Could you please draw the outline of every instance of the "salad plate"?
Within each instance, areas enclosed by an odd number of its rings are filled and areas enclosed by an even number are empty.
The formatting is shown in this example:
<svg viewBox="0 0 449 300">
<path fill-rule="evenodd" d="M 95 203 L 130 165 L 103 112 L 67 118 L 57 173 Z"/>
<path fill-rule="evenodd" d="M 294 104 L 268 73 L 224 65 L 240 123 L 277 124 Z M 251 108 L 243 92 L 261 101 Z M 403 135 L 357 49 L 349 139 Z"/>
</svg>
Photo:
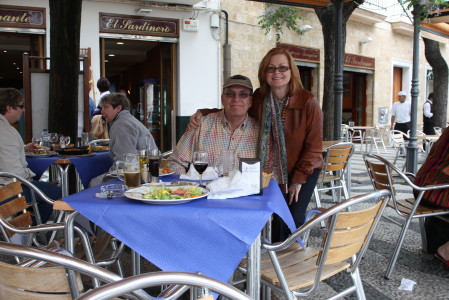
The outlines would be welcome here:
<svg viewBox="0 0 449 300">
<path fill-rule="evenodd" d="M 161 177 L 171 175 L 175 173 L 174 171 L 173 171 L 169 168 L 160 168 L 159 171 L 159 177 Z"/>
<path fill-rule="evenodd" d="M 205 197 L 209 194 L 209 190 L 205 188 L 192 186 L 175 186 L 172 185 L 168 186 L 143 186 L 127 190 L 124 194 L 127 198 L 148 203 L 161 205 L 180 204 L 189 202 L 198 199 Z"/>
</svg>

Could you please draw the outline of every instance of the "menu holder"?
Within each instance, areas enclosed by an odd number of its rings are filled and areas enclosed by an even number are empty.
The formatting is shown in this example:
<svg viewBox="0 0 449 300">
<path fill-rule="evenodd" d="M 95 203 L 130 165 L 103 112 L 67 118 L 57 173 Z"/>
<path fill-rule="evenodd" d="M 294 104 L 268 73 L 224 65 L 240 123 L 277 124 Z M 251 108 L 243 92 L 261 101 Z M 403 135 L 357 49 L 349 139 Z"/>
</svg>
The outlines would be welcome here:
<svg viewBox="0 0 449 300">
<path fill-rule="evenodd" d="M 242 174 L 248 181 L 253 190 L 255 195 L 263 195 L 262 176 L 262 166 L 261 159 L 257 158 L 240 158 L 239 165 L 239 169 Z"/>
</svg>

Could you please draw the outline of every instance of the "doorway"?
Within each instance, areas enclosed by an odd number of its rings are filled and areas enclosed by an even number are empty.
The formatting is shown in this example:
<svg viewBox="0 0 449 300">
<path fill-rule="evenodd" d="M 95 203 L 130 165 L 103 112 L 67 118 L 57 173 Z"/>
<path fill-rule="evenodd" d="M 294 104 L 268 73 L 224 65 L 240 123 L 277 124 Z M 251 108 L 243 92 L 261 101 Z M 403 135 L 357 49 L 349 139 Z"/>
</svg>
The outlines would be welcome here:
<svg viewBox="0 0 449 300">
<path fill-rule="evenodd" d="M 398 101 L 398 93 L 403 90 L 402 84 L 403 78 L 403 69 L 399 67 L 394 67 L 393 70 L 393 103 Z"/>
<path fill-rule="evenodd" d="M 18 33 L 6 33 L 0 32 L 0 64 L 2 65 L 2 69 L 0 77 L 0 87 L 11 87 L 22 90 L 23 86 L 23 53 L 29 53 L 30 56 L 44 56 L 45 35 Z"/>
<path fill-rule="evenodd" d="M 162 151 L 167 151 L 174 148 L 174 130 L 175 126 L 173 117 L 175 113 L 174 91 L 176 74 L 175 64 L 176 58 L 176 44 L 151 41 L 143 41 L 102 38 L 100 42 L 101 54 L 102 76 L 107 77 L 111 83 L 111 92 L 121 92 L 126 93 L 131 103 L 131 113 L 150 130 L 158 147 Z"/>
<path fill-rule="evenodd" d="M 0 82 L 0 88 L 15 88 L 19 90 L 23 93 L 23 55 L 25 52 L 32 56 L 44 56 L 45 35 L 20 33 L 12 33 L 0 32 L 0 63 L 1 67 Z M 20 120 L 13 125 L 19 132 L 23 139 L 25 136 L 25 114 L 23 114 Z M 44 65 L 29 66 L 35 68 L 45 69 Z"/>
<path fill-rule="evenodd" d="M 312 86 L 313 80 L 312 73 L 313 69 L 312 67 L 298 66 L 299 71 L 300 73 L 300 77 L 303 85 L 306 90 L 311 91 L 312 91 Z"/>
<path fill-rule="evenodd" d="M 366 86 L 367 74 L 363 73 L 345 71 L 343 74 L 343 102 L 342 123 L 348 124 L 349 121 L 354 121 L 355 126 L 365 126 L 366 124 L 367 107 L 366 102 Z"/>
</svg>

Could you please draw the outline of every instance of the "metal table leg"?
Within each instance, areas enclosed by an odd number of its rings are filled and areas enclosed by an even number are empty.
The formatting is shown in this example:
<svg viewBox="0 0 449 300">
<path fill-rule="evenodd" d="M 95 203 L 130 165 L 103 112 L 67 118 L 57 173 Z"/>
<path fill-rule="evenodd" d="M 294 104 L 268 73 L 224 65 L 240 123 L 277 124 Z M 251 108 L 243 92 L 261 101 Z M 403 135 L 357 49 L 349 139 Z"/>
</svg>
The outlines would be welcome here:
<svg viewBox="0 0 449 300">
<path fill-rule="evenodd" d="M 247 281 L 247 293 L 252 299 L 259 300 L 260 298 L 260 261 L 261 249 L 260 251 L 261 243 L 261 234 L 259 234 L 256 239 L 251 246 L 248 252 L 248 258 Z"/>
<path fill-rule="evenodd" d="M 141 274 L 140 261 L 141 259 L 140 254 L 139 254 L 133 250 L 132 250 L 131 254 L 132 262 L 132 276 Z"/>
<path fill-rule="evenodd" d="M 66 197 L 69 196 L 69 187 L 68 172 L 69 166 L 72 164 L 68 163 L 70 164 L 63 163 L 65 164 L 60 164 L 56 162 L 55 164 L 60 172 L 61 174 L 61 183 L 62 197 Z"/>
<path fill-rule="evenodd" d="M 95 264 L 95 262 L 92 250 L 89 246 L 89 241 L 87 237 L 84 233 L 80 228 L 74 226 L 75 220 L 79 213 L 80 212 L 74 211 L 75 212 L 65 214 L 65 218 L 64 239 L 66 249 L 73 254 L 75 254 L 74 233 L 75 229 L 78 232 L 80 239 L 83 239 L 83 244 L 88 246 L 84 249 L 86 256 L 86 260 L 90 263 Z M 70 288 L 72 295 L 75 299 L 79 296 L 79 292 L 77 288 L 76 277 L 75 271 L 71 270 L 68 270 L 68 277 Z M 101 282 L 96 278 L 92 278 L 94 288 L 99 287 Z"/>
</svg>

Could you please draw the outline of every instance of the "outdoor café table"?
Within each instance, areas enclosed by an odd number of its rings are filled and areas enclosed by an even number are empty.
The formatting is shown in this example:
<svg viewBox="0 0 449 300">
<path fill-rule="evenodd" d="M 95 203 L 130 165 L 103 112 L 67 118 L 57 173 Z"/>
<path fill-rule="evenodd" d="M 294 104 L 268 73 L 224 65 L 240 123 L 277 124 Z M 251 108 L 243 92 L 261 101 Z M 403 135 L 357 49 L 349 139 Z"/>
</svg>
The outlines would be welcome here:
<svg viewBox="0 0 449 300">
<path fill-rule="evenodd" d="M 94 152 L 88 155 L 72 156 L 57 156 L 45 157 L 27 156 L 26 158 L 29 168 L 35 173 L 37 178 L 40 178 L 45 171 L 52 165 L 55 165 L 61 173 L 61 183 L 63 196 L 68 196 L 68 169 L 71 164 L 75 167 L 79 175 L 79 177 L 84 187 L 87 187 L 91 179 L 99 175 L 106 173 L 112 165 L 113 161 L 107 151 L 105 152 Z"/>
<path fill-rule="evenodd" d="M 95 197 L 96 193 L 100 192 L 100 185 L 90 188 L 56 201 L 54 209 L 65 210 L 73 209 L 124 243 L 136 252 L 163 270 L 168 271 L 198 272 L 224 282 L 228 281 L 244 256 L 248 251 L 248 294 L 255 299 L 259 299 L 260 285 L 260 233 L 274 212 L 278 214 L 293 231 L 294 223 L 285 201 L 276 182 L 272 180 L 267 188 L 263 189 L 263 194 L 229 199 L 197 199 L 187 203 L 175 205 L 156 205 L 133 200 L 123 197 L 108 199 Z M 179 177 L 171 175 L 161 178 L 165 181 L 173 181 Z M 68 228 L 65 235 L 74 234 Z M 107 183 L 118 183 L 118 178 Z M 66 238 L 72 239 L 72 235 Z"/>
</svg>

